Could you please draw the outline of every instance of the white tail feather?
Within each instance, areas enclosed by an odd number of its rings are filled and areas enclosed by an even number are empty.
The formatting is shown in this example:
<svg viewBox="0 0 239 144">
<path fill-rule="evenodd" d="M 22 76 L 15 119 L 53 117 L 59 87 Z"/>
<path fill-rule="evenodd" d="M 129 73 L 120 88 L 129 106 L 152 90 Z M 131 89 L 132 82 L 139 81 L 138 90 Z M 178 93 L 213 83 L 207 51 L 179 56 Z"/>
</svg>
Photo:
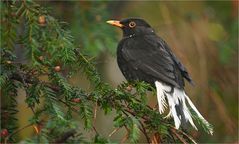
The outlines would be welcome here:
<svg viewBox="0 0 239 144">
<path fill-rule="evenodd" d="M 164 112 L 166 107 L 167 107 L 167 104 L 165 98 L 164 91 L 164 87 L 161 83 L 157 82 L 156 83 L 157 93 L 157 97 L 159 109 L 160 114 L 162 114 Z"/>
<path fill-rule="evenodd" d="M 210 125 L 208 121 L 204 119 L 204 118 L 200 113 L 192 102 L 186 94 L 184 93 L 187 100 L 191 108 L 197 113 L 198 117 L 202 119 L 204 124 L 208 126 L 209 128 L 210 126 Z M 213 130 L 210 130 L 209 132 L 212 136 L 213 134 Z"/>
<path fill-rule="evenodd" d="M 159 109 L 160 114 L 164 113 L 164 112 L 167 107 L 166 99 L 164 98 L 167 98 L 167 100 L 169 108 L 169 112 L 167 116 L 166 117 L 172 116 L 174 120 L 175 126 L 176 130 L 177 129 L 180 127 L 182 118 L 180 115 L 178 116 L 175 105 L 179 105 L 179 100 L 182 104 L 182 110 L 186 121 L 190 121 L 189 122 L 197 131 L 197 128 L 194 123 L 190 112 L 187 106 L 186 101 L 187 101 L 190 107 L 195 111 L 199 118 L 201 118 L 205 124 L 209 126 L 210 125 L 203 117 L 199 112 L 192 102 L 186 94 L 183 89 L 175 88 L 173 88 L 173 90 L 170 94 L 171 88 L 171 87 L 161 83 L 157 81 L 155 81 L 156 88 L 157 92 L 157 97 Z M 209 132 L 212 134 L 212 131 Z"/>
<path fill-rule="evenodd" d="M 169 114 L 170 113 L 173 117 L 176 129 L 178 129 L 181 124 L 181 120 L 180 122 L 181 119 L 178 117 L 175 106 L 178 102 L 176 101 L 175 100 L 171 95 L 167 94 L 166 94 L 168 101 L 170 110 Z"/>
<path fill-rule="evenodd" d="M 173 96 L 173 97 L 177 97 L 175 98 L 179 97 L 178 98 L 182 103 L 183 109 L 182 107 L 183 111 L 186 121 L 190 121 L 189 122 L 197 131 L 197 128 L 194 123 L 192 119 L 190 111 L 189 111 L 187 106 L 186 104 L 185 97 L 188 97 L 183 90 L 177 89 L 179 88 L 174 88 L 175 93 L 174 91 Z"/>
</svg>

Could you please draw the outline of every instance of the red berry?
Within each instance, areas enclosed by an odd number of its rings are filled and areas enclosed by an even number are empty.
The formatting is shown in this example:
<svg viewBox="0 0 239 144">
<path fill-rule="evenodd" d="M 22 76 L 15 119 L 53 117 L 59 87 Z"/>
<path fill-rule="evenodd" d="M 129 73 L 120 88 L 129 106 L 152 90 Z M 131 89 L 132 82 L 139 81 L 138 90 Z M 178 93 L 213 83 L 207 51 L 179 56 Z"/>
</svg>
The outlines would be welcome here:
<svg viewBox="0 0 239 144">
<path fill-rule="evenodd" d="M 12 64 L 12 61 L 8 61 L 10 60 L 6 61 L 7 64 Z"/>
<path fill-rule="evenodd" d="M 132 92 L 132 87 L 133 89 L 132 85 L 130 85 L 126 87 L 126 90 L 130 92 L 131 90 Z"/>
<path fill-rule="evenodd" d="M 43 56 L 39 56 L 39 60 L 42 61 L 43 61 L 44 57 Z"/>
<path fill-rule="evenodd" d="M 70 101 L 78 103 L 82 100 L 79 98 L 74 98 Z"/>
<path fill-rule="evenodd" d="M 46 24 L 46 20 L 45 16 L 41 15 L 43 16 L 39 16 L 38 19 L 38 23 L 42 26 L 44 26 Z"/>
<path fill-rule="evenodd" d="M 59 66 L 57 66 L 53 69 L 57 72 L 59 72 L 61 69 L 61 67 Z"/>
<path fill-rule="evenodd" d="M 2 136 L 0 137 L 5 137 L 9 135 L 7 134 L 9 134 L 7 129 L 4 129 L 2 130 L 0 135 Z"/>
</svg>

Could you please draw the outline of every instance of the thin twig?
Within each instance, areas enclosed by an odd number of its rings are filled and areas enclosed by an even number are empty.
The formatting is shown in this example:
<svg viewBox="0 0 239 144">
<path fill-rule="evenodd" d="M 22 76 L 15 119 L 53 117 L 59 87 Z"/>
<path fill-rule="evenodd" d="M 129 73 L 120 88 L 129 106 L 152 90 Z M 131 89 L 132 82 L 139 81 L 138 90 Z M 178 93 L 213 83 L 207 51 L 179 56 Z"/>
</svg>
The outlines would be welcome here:
<svg viewBox="0 0 239 144">
<path fill-rule="evenodd" d="M 76 113 L 78 113 L 78 110 L 72 107 L 66 102 L 60 99 L 54 98 L 56 97 L 48 96 L 51 98 L 56 101 L 58 101 L 64 104 L 69 108 Z"/>
<path fill-rule="evenodd" d="M 127 132 L 123 138 L 120 143 L 122 144 L 123 143 L 128 139 L 129 135 L 129 130 L 125 125 L 125 130 L 126 128 Z"/>
<path fill-rule="evenodd" d="M 97 108 L 98 106 L 96 101 L 94 110 L 93 123 L 93 130 L 94 130 L 97 135 L 98 133 L 98 131 L 96 129 L 95 124 L 97 113 Z"/>
<path fill-rule="evenodd" d="M 22 80 L 26 93 L 26 97 L 28 97 L 28 92 L 27 91 L 28 85 L 25 81 L 25 80 L 22 75 L 20 71 L 20 68 L 19 71 L 20 72 L 19 75 Z M 35 116 L 35 112 L 33 106 L 30 105 L 31 110 Z"/>
<path fill-rule="evenodd" d="M 152 140 L 151 138 L 151 142 L 149 143 L 156 144 L 161 143 L 161 141 L 159 133 L 158 132 L 154 134 Z"/>
<path fill-rule="evenodd" d="M 65 143 L 67 140 L 68 139 L 73 136 L 75 135 L 76 131 L 75 129 L 72 129 L 62 134 L 61 136 L 56 139 L 55 139 L 53 143 Z"/>
<path fill-rule="evenodd" d="M 146 138 L 148 143 L 150 143 L 150 139 L 148 135 L 147 134 L 146 130 L 142 122 L 139 120 L 140 126 L 141 124 L 142 129 L 140 129 L 143 134 L 144 134 Z"/>
<path fill-rule="evenodd" d="M 37 14 L 40 12 L 28 6 L 26 0 L 23 0 L 23 5 L 24 3 L 25 8 L 34 13 Z"/>
<path fill-rule="evenodd" d="M 147 134 L 146 130 L 143 125 L 143 124 L 139 119 L 139 122 L 142 128 L 139 128 L 141 132 L 145 135 L 146 138 L 148 143 L 150 143 L 150 139 Z M 137 115 L 133 112 L 127 109 L 125 109 L 125 111 L 121 111 L 127 116 L 129 115 L 125 112 L 126 111 L 129 113 L 134 116 L 135 116 Z"/>
<path fill-rule="evenodd" d="M 32 126 L 32 124 L 29 124 L 21 128 L 16 130 L 9 135 L 5 138 L 4 143 L 7 144 L 8 139 L 12 137 L 12 136 L 16 134 L 22 130 L 28 127 Z"/>
<path fill-rule="evenodd" d="M 188 144 L 176 131 L 175 129 L 170 129 L 179 140 L 184 144 Z"/>
<path fill-rule="evenodd" d="M 123 143 L 128 139 L 128 132 L 123 138 L 120 143 L 122 144 Z"/>
<path fill-rule="evenodd" d="M 97 107 L 98 109 L 97 100 L 95 103 L 94 111 L 93 124 L 95 125 L 96 118 L 97 114 Z"/>
<path fill-rule="evenodd" d="M 96 128 L 94 127 L 96 126 L 92 126 L 95 133 L 98 134 L 99 134 Z"/>
<path fill-rule="evenodd" d="M 124 110 L 134 116 L 136 116 L 136 113 L 132 111 L 129 109 L 124 109 Z M 145 120 L 149 120 L 150 119 L 146 116 L 142 116 L 141 118 Z"/>
<path fill-rule="evenodd" d="M 58 101 L 64 104 L 76 113 L 78 113 L 78 110 L 72 107 L 67 103 L 64 101 L 60 99 L 54 98 L 56 97 L 51 97 L 53 100 Z M 93 126 L 93 130 L 94 130 L 97 135 L 98 133 L 98 132 L 95 127 L 96 126 Z"/>
<path fill-rule="evenodd" d="M 115 129 L 107 136 L 110 137 L 120 129 L 120 127 L 119 127 Z"/>
<path fill-rule="evenodd" d="M 185 136 L 195 144 L 197 144 L 194 139 L 189 136 L 189 135 L 182 131 L 178 129 L 177 130 L 177 131 L 184 135 Z M 174 127 L 170 127 L 175 130 L 176 130 Z"/>
</svg>

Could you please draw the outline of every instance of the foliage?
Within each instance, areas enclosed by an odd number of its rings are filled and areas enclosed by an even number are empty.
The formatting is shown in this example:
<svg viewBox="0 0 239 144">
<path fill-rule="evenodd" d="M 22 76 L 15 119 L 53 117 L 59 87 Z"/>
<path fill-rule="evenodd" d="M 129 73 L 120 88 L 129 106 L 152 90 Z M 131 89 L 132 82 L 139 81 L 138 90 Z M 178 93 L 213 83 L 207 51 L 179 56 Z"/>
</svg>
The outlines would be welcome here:
<svg viewBox="0 0 239 144">
<path fill-rule="evenodd" d="M 150 142 L 150 137 L 156 134 L 160 135 L 158 142 L 194 142 L 184 131 L 174 129 L 171 120 L 165 119 L 155 110 L 147 105 L 146 93 L 150 88 L 154 93 L 154 88 L 144 82 L 124 83 L 120 85 L 115 89 L 102 81 L 90 57 L 87 56 L 75 46 L 73 37 L 64 24 L 48 14 L 48 11 L 36 3 L 31 1 L 5 1 L 1 3 L 2 18 L 1 21 L 1 76 L 0 78 L 2 103 L 1 112 L 1 128 L 9 130 L 9 135 L 5 136 L 1 136 L 1 142 L 10 143 L 21 141 L 15 136 L 18 132 L 27 127 L 32 126 L 35 128 L 36 132 L 35 136 L 26 140 L 25 143 L 47 143 L 51 142 L 58 143 L 71 143 L 88 142 L 105 143 L 110 142 L 110 138 L 103 137 L 96 129 L 93 122 L 96 117 L 95 109 L 99 108 L 105 111 L 105 115 L 112 114 L 112 110 L 116 111 L 116 116 L 114 119 L 115 132 L 119 129 L 124 129 L 128 132 L 122 140 L 124 142 L 127 138 L 132 142 L 138 142 L 140 133 L 144 134 L 148 142 Z M 22 128 L 16 128 L 17 120 L 15 117 L 17 104 L 16 99 L 18 89 L 22 89 L 26 92 L 26 97 L 25 101 L 34 114 L 29 120 L 29 125 Z M 81 71 L 85 74 L 92 85 L 93 90 L 89 92 L 80 87 L 74 86 L 69 83 L 69 79 L 76 71 Z M 96 136 L 90 139 L 85 138 L 85 131 L 81 131 L 79 123 L 76 123 L 73 117 L 73 112 L 84 121 L 83 127 L 87 132 L 93 131 Z M 26 52 L 24 56 L 27 60 L 27 62 L 18 61 L 14 51 L 20 47 Z M 42 80 L 41 76 L 46 76 L 47 80 Z"/>
<path fill-rule="evenodd" d="M 104 23 L 101 22 L 109 18 L 109 14 L 106 10 L 107 4 L 107 2 L 102 1 L 100 2 L 80 2 L 76 3 L 72 2 L 73 11 L 73 15 L 72 17 L 76 20 L 73 20 L 71 25 L 72 34 L 76 39 L 80 41 L 80 45 L 82 46 L 82 51 L 86 53 L 88 54 L 86 55 L 96 56 L 100 53 L 107 51 L 111 53 L 111 54 L 115 54 L 115 48 L 114 50 L 115 45 L 114 40 L 116 39 L 114 31 Z M 82 5 L 79 10 L 79 5 Z M 79 26 L 81 27 L 83 28 L 79 28 Z"/>
</svg>

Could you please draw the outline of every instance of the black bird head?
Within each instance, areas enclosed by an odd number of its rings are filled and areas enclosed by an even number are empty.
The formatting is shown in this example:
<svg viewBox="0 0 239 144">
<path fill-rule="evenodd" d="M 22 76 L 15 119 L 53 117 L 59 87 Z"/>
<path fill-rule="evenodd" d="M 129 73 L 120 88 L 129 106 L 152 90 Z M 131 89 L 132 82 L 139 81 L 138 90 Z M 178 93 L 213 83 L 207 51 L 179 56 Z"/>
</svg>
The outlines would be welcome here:
<svg viewBox="0 0 239 144">
<path fill-rule="evenodd" d="M 151 27 L 145 20 L 138 18 L 126 18 L 128 19 L 124 19 L 120 21 L 115 20 L 111 20 L 107 21 L 107 23 L 117 27 L 120 27 L 123 31 L 123 36 L 126 37 L 137 35 L 142 35 L 152 33 L 154 33 L 153 29 Z"/>
</svg>

